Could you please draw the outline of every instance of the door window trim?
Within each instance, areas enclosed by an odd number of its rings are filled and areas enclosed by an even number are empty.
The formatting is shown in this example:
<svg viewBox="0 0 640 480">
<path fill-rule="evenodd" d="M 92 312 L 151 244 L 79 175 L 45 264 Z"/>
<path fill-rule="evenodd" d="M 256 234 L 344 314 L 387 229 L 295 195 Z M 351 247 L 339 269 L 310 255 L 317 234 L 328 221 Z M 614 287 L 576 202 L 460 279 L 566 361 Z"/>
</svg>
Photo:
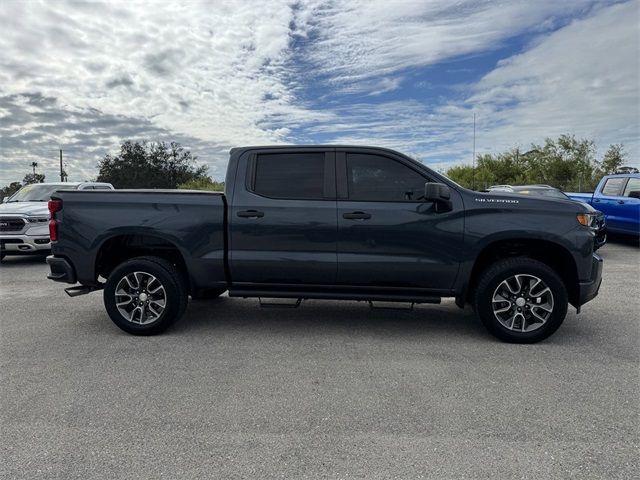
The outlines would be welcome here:
<svg viewBox="0 0 640 480">
<path fill-rule="evenodd" d="M 247 164 L 245 180 L 245 187 L 247 191 L 254 195 L 264 198 L 276 200 L 315 201 L 336 201 L 336 175 L 335 152 L 326 150 L 306 150 L 281 152 L 265 150 L 255 152 L 250 154 L 247 160 Z M 295 197 L 276 197 L 263 194 L 255 191 L 255 186 L 257 166 L 257 159 L 259 155 L 278 154 L 286 154 L 288 153 L 292 154 L 319 153 L 324 153 L 323 197 L 307 197 L 303 198 Z"/>
</svg>

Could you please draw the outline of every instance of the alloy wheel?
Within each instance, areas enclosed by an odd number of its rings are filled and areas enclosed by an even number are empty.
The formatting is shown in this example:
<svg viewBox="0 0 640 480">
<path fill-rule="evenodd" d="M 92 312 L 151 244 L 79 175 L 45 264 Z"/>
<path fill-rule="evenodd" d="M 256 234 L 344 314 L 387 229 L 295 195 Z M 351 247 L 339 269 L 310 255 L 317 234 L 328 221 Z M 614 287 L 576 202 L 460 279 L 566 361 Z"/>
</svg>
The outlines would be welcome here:
<svg viewBox="0 0 640 480">
<path fill-rule="evenodd" d="M 552 315 L 554 306 L 554 298 L 550 288 L 542 279 L 533 275 L 525 274 L 516 274 L 502 281 L 495 290 L 492 299 L 492 305 L 493 313 L 498 321 L 507 329 L 520 332 L 532 332 L 543 326 Z"/>
<path fill-rule="evenodd" d="M 115 290 L 115 298 L 116 306 L 120 314 L 128 321 L 135 324 L 144 325 L 151 323 L 159 319 L 166 307 L 167 296 L 164 286 L 155 276 L 145 272 L 137 271 L 125 275 L 118 283 Z"/>
</svg>

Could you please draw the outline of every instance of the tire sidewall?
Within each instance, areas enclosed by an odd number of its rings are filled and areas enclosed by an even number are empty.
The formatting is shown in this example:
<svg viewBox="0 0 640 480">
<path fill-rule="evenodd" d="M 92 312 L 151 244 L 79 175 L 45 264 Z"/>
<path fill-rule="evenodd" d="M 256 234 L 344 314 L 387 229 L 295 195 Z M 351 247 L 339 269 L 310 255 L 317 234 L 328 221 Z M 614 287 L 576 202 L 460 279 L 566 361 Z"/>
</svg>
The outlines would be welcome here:
<svg viewBox="0 0 640 480">
<path fill-rule="evenodd" d="M 534 343 L 546 338 L 555 332 L 561 325 L 566 315 L 568 306 L 568 297 L 565 285 L 557 274 L 547 266 L 534 260 L 524 259 L 520 261 L 498 264 L 487 271 L 487 277 L 482 279 L 480 287 L 476 293 L 475 307 L 478 315 L 485 326 L 492 334 L 502 340 L 515 343 Z M 554 307 L 550 317 L 542 327 L 530 332 L 519 332 L 511 330 L 503 326 L 493 313 L 492 300 L 494 292 L 501 282 L 517 274 L 526 274 L 533 275 L 543 280 L 553 293 Z"/>
<path fill-rule="evenodd" d="M 103 293 L 103 297 L 106 310 L 113 322 L 120 328 L 129 333 L 137 335 L 152 335 L 162 332 L 180 316 L 180 294 L 179 287 L 170 272 L 160 265 L 152 261 L 140 259 L 141 260 L 132 259 L 115 268 L 107 280 Z M 143 325 L 134 324 L 123 317 L 116 306 L 115 295 L 116 287 L 123 277 L 136 271 L 150 274 L 156 277 L 163 286 L 166 294 L 166 307 L 158 319 L 151 323 Z"/>
</svg>

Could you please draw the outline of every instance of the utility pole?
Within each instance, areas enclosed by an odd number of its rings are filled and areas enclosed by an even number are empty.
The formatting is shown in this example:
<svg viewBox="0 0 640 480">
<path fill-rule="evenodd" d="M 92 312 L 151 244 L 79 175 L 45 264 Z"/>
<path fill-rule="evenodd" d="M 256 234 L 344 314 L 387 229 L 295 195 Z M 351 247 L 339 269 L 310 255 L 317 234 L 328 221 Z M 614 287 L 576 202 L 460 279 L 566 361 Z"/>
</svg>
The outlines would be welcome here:
<svg viewBox="0 0 640 480">
<path fill-rule="evenodd" d="M 59 151 L 60 169 L 60 178 L 61 182 L 64 182 L 65 181 L 64 177 L 63 164 L 63 152 L 61 148 Z"/>
<path fill-rule="evenodd" d="M 475 149 L 476 139 L 476 115 L 474 112 L 473 117 L 473 139 L 472 160 L 472 187 L 475 191 L 475 159 L 476 155 L 475 153 L 476 147 Z"/>
</svg>

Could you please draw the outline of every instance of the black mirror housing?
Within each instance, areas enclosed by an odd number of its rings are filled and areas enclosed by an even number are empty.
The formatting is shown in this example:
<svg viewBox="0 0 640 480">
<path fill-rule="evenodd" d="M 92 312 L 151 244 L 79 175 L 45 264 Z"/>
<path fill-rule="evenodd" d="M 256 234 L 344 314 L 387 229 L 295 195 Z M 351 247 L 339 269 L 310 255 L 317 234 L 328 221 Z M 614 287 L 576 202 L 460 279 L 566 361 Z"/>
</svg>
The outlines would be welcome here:
<svg viewBox="0 0 640 480">
<path fill-rule="evenodd" d="M 640 199 L 640 191 L 635 190 L 630 192 L 628 196 L 631 198 L 635 198 Z"/>
<path fill-rule="evenodd" d="M 451 196 L 450 188 L 446 185 L 441 183 L 428 182 L 425 185 L 424 197 L 425 201 L 438 202 L 447 202 L 450 200 Z"/>
</svg>

